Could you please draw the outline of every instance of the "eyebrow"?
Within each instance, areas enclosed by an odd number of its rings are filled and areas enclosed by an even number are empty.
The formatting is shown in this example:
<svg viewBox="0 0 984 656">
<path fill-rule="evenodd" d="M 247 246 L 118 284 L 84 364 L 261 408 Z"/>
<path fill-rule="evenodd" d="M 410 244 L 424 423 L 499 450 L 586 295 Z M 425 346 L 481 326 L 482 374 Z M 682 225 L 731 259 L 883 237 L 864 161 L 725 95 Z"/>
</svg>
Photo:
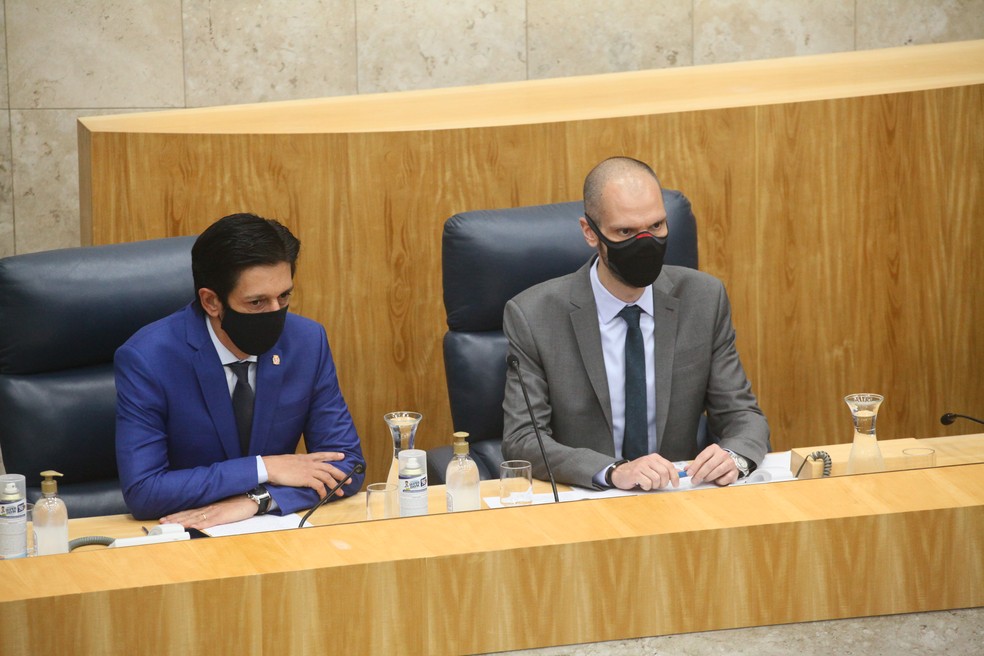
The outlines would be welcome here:
<svg viewBox="0 0 984 656">
<path fill-rule="evenodd" d="M 250 302 L 256 300 L 263 300 L 270 297 L 263 295 L 252 295 L 244 297 L 244 302 Z M 290 288 L 275 295 L 275 297 L 279 297 L 294 291 L 295 287 L 293 284 Z"/>
</svg>

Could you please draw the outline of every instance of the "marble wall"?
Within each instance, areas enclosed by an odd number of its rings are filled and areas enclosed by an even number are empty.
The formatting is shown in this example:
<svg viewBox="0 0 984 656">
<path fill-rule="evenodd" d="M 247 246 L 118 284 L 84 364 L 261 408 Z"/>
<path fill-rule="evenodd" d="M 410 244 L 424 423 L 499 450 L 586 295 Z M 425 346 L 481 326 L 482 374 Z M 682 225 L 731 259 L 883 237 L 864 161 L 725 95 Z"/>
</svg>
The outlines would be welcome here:
<svg viewBox="0 0 984 656">
<path fill-rule="evenodd" d="M 0 123 L 0 256 L 79 245 L 77 136 L 76 118 L 88 115 L 395 91 L 723 62 L 984 38 L 984 0 L 455 0 L 19 0 L 0 0 Z"/>
</svg>

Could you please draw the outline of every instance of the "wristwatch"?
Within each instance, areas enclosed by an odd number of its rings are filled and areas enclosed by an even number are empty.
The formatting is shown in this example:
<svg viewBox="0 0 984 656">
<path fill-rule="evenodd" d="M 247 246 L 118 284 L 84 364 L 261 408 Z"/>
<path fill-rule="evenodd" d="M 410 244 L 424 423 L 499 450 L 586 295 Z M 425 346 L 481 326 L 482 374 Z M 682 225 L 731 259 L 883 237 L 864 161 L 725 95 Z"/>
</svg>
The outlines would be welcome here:
<svg viewBox="0 0 984 656">
<path fill-rule="evenodd" d="M 255 488 L 245 493 L 247 497 L 258 504 L 257 515 L 263 515 L 267 513 L 271 502 L 272 497 L 264 485 L 260 484 Z"/>
<path fill-rule="evenodd" d="M 727 452 L 737 467 L 739 474 L 739 479 L 743 478 L 749 475 L 754 468 L 754 467 L 747 458 L 729 450 Z"/>
<path fill-rule="evenodd" d="M 630 461 L 626 459 L 622 459 L 613 463 L 605 472 L 605 482 L 610 488 L 615 487 L 612 481 L 612 476 L 615 469 L 620 465 L 625 464 Z"/>
</svg>

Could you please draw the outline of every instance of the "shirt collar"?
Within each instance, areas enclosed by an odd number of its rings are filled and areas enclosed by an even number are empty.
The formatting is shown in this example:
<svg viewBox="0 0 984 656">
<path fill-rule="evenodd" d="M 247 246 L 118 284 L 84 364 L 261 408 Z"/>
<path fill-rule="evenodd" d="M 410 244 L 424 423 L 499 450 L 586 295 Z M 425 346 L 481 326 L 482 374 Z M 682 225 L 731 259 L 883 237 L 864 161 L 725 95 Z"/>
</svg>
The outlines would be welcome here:
<svg viewBox="0 0 984 656">
<path fill-rule="evenodd" d="M 209 335 L 223 366 L 241 361 L 225 346 L 221 343 L 214 330 L 207 314 L 205 314 L 205 321 Z M 257 357 L 254 355 L 250 355 L 243 361 L 257 362 Z"/>
<path fill-rule="evenodd" d="M 597 257 L 590 271 L 591 286 L 598 311 L 599 320 L 603 324 L 607 324 L 616 318 L 619 312 L 628 304 L 611 294 L 600 281 L 597 270 L 601 259 Z M 633 304 L 639 307 L 650 316 L 653 316 L 653 302 L 652 285 L 648 285 L 637 301 Z"/>
</svg>

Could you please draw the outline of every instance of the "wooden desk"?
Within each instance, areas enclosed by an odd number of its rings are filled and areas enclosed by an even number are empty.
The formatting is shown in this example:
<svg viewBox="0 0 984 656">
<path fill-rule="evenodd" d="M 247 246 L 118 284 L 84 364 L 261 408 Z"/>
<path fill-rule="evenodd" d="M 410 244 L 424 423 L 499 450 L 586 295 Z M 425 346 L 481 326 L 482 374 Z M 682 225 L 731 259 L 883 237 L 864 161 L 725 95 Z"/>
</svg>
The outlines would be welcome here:
<svg viewBox="0 0 984 656">
<path fill-rule="evenodd" d="M 4 617 L 4 656 L 34 653 L 201 653 L 205 652 L 323 654 L 328 645 L 346 653 L 471 653 L 718 629 L 984 605 L 984 463 L 867 475 L 598 500 L 361 523 L 0 562 L 0 617 Z M 358 498 L 323 509 L 341 513 Z"/>
<path fill-rule="evenodd" d="M 143 535 L 143 527 L 152 528 L 154 522 L 136 520 L 129 514 L 83 518 L 70 521 L 69 531 L 71 539 L 87 536 L 126 537 L 137 537 Z M 353 523 L 366 521 L 366 492 L 361 490 L 357 495 L 331 502 L 314 513 L 308 521 L 315 526 L 324 526 Z M 429 516 L 446 514 L 446 497 L 445 486 L 429 486 L 428 495 L 428 512 Z M 490 480 L 481 482 L 482 498 L 498 496 L 498 480 Z M 549 483 L 537 480 L 534 484 L 534 493 L 550 492 Z M 75 551 L 105 549 L 100 545 L 79 548 Z M 562 491 L 570 490 L 569 486 L 559 485 L 558 489 Z M 482 505 L 483 509 L 489 509 L 483 500 Z"/>
<path fill-rule="evenodd" d="M 936 466 L 943 466 L 984 462 L 984 433 L 971 435 L 951 436 L 918 439 L 912 438 L 885 441 L 878 440 L 887 470 L 896 470 L 910 468 L 902 452 L 906 449 L 925 447 L 932 448 L 936 453 Z M 805 466 L 801 466 L 811 453 L 820 450 L 827 452 L 832 461 L 831 476 L 845 475 L 851 448 L 851 442 L 831 445 L 797 448 L 792 450 L 790 461 L 791 472 L 795 475 L 798 471 L 800 478 L 821 478 L 823 465 L 820 460 L 808 460 Z"/>
</svg>

